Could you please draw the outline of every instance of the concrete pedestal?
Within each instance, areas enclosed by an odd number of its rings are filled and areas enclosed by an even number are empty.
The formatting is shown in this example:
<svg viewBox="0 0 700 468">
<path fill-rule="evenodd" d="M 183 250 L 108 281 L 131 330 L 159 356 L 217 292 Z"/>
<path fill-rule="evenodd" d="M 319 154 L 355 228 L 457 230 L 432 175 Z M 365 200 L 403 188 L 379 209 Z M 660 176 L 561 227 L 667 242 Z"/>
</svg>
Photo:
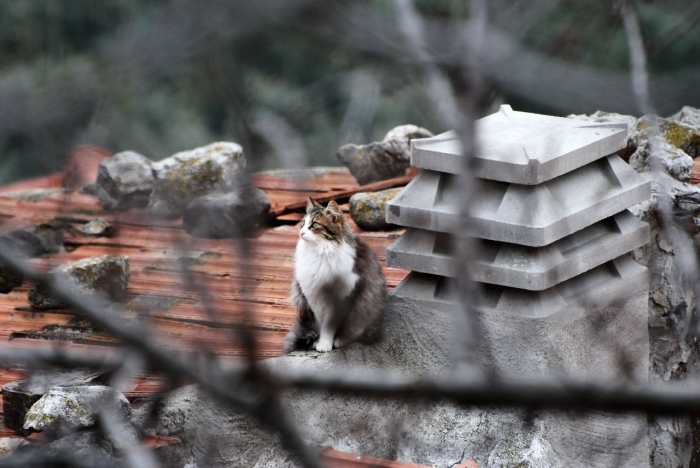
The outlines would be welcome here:
<svg viewBox="0 0 700 468">
<path fill-rule="evenodd" d="M 502 375 L 556 376 L 563 375 L 578 379 L 622 379 L 647 380 L 649 348 L 647 316 L 648 272 L 627 254 L 647 244 L 650 227 L 633 216 L 627 209 L 650 198 L 652 185 L 613 153 L 623 147 L 627 129 L 618 125 L 602 125 L 513 111 L 509 106 L 502 106 L 499 112 L 476 122 L 476 133 L 480 148 L 475 171 L 480 186 L 472 200 L 462 200 L 458 174 L 462 165 L 460 145 L 454 132 L 412 142 L 412 164 L 425 170 L 388 204 L 386 221 L 409 228 L 386 252 L 387 265 L 412 271 L 391 295 L 437 313 L 462 313 L 454 288 L 457 260 L 452 257 L 450 234 L 460 228 L 460 211 L 466 202 L 469 208 L 471 235 L 477 239 L 477 255 L 471 266 L 474 281 L 479 283 L 482 294 L 470 304 L 482 327 L 483 340 L 475 357 L 481 366 Z M 556 462 L 566 465 L 648 467 L 647 415 L 586 414 L 579 417 L 551 411 L 538 420 L 546 435 L 543 443 L 564 457 Z"/>
</svg>

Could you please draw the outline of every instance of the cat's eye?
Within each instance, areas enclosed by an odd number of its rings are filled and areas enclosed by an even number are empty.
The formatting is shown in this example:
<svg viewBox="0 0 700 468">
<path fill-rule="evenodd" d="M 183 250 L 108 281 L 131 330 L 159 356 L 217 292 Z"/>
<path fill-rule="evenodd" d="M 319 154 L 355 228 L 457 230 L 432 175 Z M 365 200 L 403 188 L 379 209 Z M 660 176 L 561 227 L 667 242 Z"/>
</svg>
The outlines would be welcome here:
<svg viewBox="0 0 700 468">
<path fill-rule="evenodd" d="M 319 223 L 315 222 L 314 221 L 311 225 L 311 228 L 319 227 L 320 225 Z"/>
</svg>

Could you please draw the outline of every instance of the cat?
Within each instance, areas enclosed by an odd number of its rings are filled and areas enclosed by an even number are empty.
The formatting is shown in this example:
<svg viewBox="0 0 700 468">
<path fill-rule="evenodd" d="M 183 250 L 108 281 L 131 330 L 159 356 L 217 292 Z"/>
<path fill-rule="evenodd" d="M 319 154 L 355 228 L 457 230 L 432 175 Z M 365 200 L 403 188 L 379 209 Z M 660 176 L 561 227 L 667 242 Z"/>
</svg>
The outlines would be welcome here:
<svg viewBox="0 0 700 468">
<path fill-rule="evenodd" d="M 321 352 L 327 352 L 356 341 L 371 345 L 382 338 L 382 323 L 387 304 L 387 288 L 382 268 L 376 255 L 367 244 L 355 235 L 335 201 L 330 201 L 325 208 L 309 196 L 295 254 L 295 275 L 291 293 L 297 315 L 296 322 L 286 339 L 286 352 L 311 349 Z"/>
</svg>

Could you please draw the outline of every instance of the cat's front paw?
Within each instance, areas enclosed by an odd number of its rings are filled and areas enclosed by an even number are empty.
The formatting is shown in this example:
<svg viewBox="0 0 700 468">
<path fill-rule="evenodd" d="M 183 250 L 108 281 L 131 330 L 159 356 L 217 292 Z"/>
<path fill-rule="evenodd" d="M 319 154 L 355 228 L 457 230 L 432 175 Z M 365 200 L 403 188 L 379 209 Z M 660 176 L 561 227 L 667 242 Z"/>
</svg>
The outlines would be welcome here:
<svg viewBox="0 0 700 468">
<path fill-rule="evenodd" d="M 328 352 L 332 350 L 333 346 L 333 342 L 334 341 L 325 339 L 320 339 L 316 345 L 315 349 L 320 352 Z"/>
</svg>

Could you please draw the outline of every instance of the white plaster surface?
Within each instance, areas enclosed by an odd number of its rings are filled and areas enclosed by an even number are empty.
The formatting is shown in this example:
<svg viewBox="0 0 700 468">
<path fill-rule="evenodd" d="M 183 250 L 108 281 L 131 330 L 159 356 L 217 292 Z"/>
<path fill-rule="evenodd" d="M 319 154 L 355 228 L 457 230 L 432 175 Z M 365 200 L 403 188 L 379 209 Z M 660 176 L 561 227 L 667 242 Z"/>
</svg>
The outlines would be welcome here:
<svg viewBox="0 0 700 468">
<path fill-rule="evenodd" d="M 536 185 L 559 176 L 626 147 L 627 125 L 618 123 L 599 123 L 514 111 L 507 105 L 502 105 L 499 111 L 476 121 L 475 126 L 478 146 L 477 157 L 478 162 L 472 174 L 476 177 L 519 184 Z M 431 138 L 411 140 L 411 164 L 419 168 L 455 174 L 460 174 L 462 170 L 462 149 L 455 132 L 450 131 Z"/>
</svg>

